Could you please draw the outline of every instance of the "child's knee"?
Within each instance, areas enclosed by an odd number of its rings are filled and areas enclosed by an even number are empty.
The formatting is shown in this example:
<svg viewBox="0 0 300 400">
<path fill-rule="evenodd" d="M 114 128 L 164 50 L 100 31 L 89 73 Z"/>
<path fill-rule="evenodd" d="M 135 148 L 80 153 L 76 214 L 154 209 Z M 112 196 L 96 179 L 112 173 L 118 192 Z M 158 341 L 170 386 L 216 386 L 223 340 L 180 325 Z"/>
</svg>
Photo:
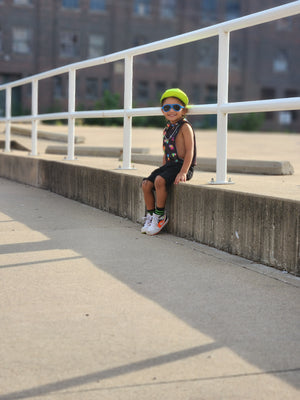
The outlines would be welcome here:
<svg viewBox="0 0 300 400">
<path fill-rule="evenodd" d="M 154 187 L 155 185 L 156 190 L 163 189 L 167 188 L 166 187 L 166 182 L 164 178 L 160 176 L 157 176 L 154 182 Z"/>
<path fill-rule="evenodd" d="M 143 191 L 151 191 L 153 188 L 153 183 L 150 181 L 146 179 L 143 179 L 142 183 L 142 187 Z"/>
</svg>

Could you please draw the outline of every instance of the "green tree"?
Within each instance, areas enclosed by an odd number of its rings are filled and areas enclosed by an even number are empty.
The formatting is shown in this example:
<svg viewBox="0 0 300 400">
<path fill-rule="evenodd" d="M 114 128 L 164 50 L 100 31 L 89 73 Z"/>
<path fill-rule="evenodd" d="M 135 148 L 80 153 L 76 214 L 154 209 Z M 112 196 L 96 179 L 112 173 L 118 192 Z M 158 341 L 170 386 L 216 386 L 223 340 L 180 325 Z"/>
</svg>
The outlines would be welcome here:
<svg viewBox="0 0 300 400">
<path fill-rule="evenodd" d="M 230 115 L 229 118 L 229 123 L 228 125 L 229 129 L 233 130 L 250 131 L 256 131 L 260 129 L 264 121 L 265 117 L 264 113 L 248 113 L 244 114 L 238 114 Z"/>
<path fill-rule="evenodd" d="M 112 93 L 106 89 L 101 100 L 96 101 L 94 106 L 94 110 L 112 110 L 121 108 L 120 99 L 120 95 L 117 93 Z M 113 126 L 121 126 L 123 123 L 123 118 L 88 118 L 84 120 L 84 123 L 92 125 Z"/>
</svg>

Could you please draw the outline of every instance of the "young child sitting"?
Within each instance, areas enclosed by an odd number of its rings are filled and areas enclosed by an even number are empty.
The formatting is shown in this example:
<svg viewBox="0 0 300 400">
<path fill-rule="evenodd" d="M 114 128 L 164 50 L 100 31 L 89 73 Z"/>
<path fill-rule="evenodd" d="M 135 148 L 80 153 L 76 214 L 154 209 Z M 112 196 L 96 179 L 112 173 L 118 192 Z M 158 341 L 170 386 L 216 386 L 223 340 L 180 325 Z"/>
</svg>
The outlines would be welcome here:
<svg viewBox="0 0 300 400">
<path fill-rule="evenodd" d="M 185 117 L 189 100 L 187 95 L 181 90 L 177 88 L 173 88 L 165 91 L 160 98 L 162 112 L 168 122 L 163 132 L 163 147 L 164 153 L 162 166 L 154 170 L 148 177 L 143 179 L 142 187 L 147 211 L 144 225 L 140 231 L 149 235 L 154 235 L 160 232 L 169 221 L 165 212 L 165 206 L 170 185 L 186 181 L 191 179 L 193 175 L 193 168 L 196 163 L 196 150 L 195 135 L 192 126 Z M 156 192 L 156 204 L 155 202 L 154 189 Z"/>
</svg>

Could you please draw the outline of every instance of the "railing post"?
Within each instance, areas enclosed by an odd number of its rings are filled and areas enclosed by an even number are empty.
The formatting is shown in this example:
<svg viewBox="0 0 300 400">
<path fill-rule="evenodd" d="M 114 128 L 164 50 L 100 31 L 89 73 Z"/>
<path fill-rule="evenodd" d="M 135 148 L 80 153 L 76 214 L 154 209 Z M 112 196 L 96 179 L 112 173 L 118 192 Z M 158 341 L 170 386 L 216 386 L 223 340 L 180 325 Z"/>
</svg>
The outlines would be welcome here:
<svg viewBox="0 0 300 400">
<path fill-rule="evenodd" d="M 127 115 L 126 111 L 132 108 L 132 97 L 133 75 L 133 56 L 130 55 L 125 57 L 124 87 L 124 112 L 123 135 L 123 169 L 131 169 L 131 156 L 132 134 L 132 116 Z"/>
<path fill-rule="evenodd" d="M 6 88 L 6 104 L 5 102 L 6 116 L 5 135 L 5 152 L 10 152 L 11 150 L 10 141 L 11 143 L 11 120 L 10 122 L 11 114 L 11 108 L 12 94 L 12 90 L 10 86 Z"/>
<path fill-rule="evenodd" d="M 229 49 L 230 33 L 222 30 L 219 34 L 218 66 L 218 102 L 217 125 L 217 146 L 216 169 L 216 181 L 211 181 L 211 183 L 218 184 L 223 184 L 232 183 L 227 181 L 227 146 L 228 124 L 228 114 L 221 111 L 219 107 L 229 102 L 228 101 L 229 70 Z"/>
<path fill-rule="evenodd" d="M 76 73 L 75 69 L 70 69 L 69 71 L 69 75 L 68 98 L 68 112 L 71 113 L 75 112 L 75 106 L 76 84 Z M 75 147 L 74 142 L 75 144 L 75 118 L 69 115 L 68 120 L 68 154 L 66 158 L 68 160 L 74 160 Z"/>
<path fill-rule="evenodd" d="M 35 78 L 32 82 L 32 118 L 33 116 L 32 123 L 32 144 L 31 155 L 33 156 L 37 156 L 37 119 L 34 118 L 37 117 L 38 113 L 38 82 Z"/>
</svg>

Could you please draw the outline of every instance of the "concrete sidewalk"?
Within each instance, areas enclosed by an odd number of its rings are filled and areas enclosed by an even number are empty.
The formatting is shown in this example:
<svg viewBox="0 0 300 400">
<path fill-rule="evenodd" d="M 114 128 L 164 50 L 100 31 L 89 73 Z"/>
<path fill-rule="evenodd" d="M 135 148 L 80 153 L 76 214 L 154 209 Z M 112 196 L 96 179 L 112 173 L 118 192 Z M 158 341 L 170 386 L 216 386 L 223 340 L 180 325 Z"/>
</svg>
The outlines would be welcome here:
<svg viewBox="0 0 300 400">
<path fill-rule="evenodd" d="M 132 222 L 80 204 L 49 192 L 0 179 L 0 331 L 1 335 L 0 356 L 0 400 L 30 399 L 111 400 L 147 400 L 153 399 L 176 400 L 294 400 L 299 397 L 300 379 L 299 291 L 300 279 L 196 243 L 177 238 L 163 232 L 154 238 L 140 234 L 140 226 Z"/>
</svg>

